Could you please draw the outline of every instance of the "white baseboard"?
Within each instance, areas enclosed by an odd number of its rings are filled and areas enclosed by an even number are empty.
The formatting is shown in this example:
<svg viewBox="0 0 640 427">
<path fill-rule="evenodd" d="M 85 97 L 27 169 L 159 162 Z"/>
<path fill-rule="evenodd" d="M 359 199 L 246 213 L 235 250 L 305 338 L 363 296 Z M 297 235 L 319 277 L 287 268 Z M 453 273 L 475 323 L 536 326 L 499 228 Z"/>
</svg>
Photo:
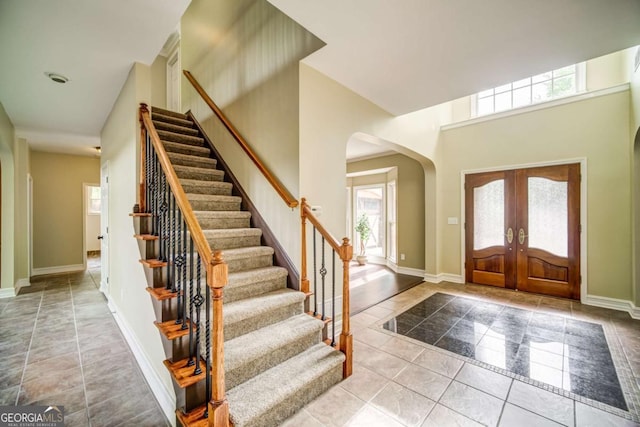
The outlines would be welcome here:
<svg viewBox="0 0 640 427">
<path fill-rule="evenodd" d="M 128 325 L 125 319 L 119 316 L 117 308 L 109 301 L 110 308 L 116 309 L 112 313 L 132 352 L 143 374 L 158 402 L 170 423 L 175 427 L 175 415 L 176 401 L 174 391 L 167 388 L 165 384 L 157 373 L 153 368 L 148 357 L 144 351 L 140 346 L 134 332 Z"/>
<path fill-rule="evenodd" d="M 14 288 L 0 288 L 0 299 L 7 298 L 15 297 L 16 295 L 16 289 Z"/>
<path fill-rule="evenodd" d="M 37 276 L 42 275 L 64 273 L 81 271 L 85 270 L 85 266 L 82 264 L 77 264 L 73 265 L 69 265 L 51 267 L 39 268 L 34 268 L 32 271 L 32 276 Z"/>
<path fill-rule="evenodd" d="M 21 288 L 22 289 L 23 287 L 27 287 L 31 285 L 31 284 L 28 278 L 22 278 L 17 281 L 14 287 L 15 287 L 15 293 L 18 294 Z"/>
<path fill-rule="evenodd" d="M 425 281 L 432 283 L 439 283 L 444 281 L 453 283 L 462 284 L 466 283 L 463 276 L 459 275 L 446 273 L 442 273 L 435 275 L 425 273 L 423 277 Z"/>
<path fill-rule="evenodd" d="M 592 295 L 587 295 L 580 301 L 584 304 L 621 311 L 628 312 L 632 318 L 636 319 L 640 319 L 640 307 L 636 307 L 631 301 L 612 298 Z"/>
<path fill-rule="evenodd" d="M 424 270 L 417 269 L 413 268 L 405 267 L 398 266 L 397 264 L 390 261 L 386 261 L 386 266 L 396 273 L 398 274 L 402 274 L 420 277 L 422 277 L 425 275 Z"/>
</svg>

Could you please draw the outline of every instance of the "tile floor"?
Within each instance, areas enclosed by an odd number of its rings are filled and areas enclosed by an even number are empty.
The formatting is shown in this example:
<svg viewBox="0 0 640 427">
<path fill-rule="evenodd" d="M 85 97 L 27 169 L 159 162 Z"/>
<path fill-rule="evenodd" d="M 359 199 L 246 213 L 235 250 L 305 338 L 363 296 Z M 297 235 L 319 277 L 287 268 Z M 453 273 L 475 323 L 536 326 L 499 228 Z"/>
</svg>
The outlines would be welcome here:
<svg viewBox="0 0 640 427">
<path fill-rule="evenodd" d="M 502 426 L 639 426 L 640 402 L 640 323 L 623 313 L 587 306 L 569 301 L 472 285 L 421 284 L 352 317 L 354 337 L 354 374 L 322 395 L 285 423 L 285 427 L 324 426 Z M 0 405 L 56 402 L 65 406 L 67 426 L 168 426 L 98 289 L 100 269 L 94 265 L 85 273 L 59 275 L 40 278 L 16 298 L 0 300 L 0 357 L 5 363 L 0 375 Z M 382 329 L 384 323 L 437 291 L 601 324 L 630 410 L 626 412 L 447 351 L 443 349 Z"/>
<path fill-rule="evenodd" d="M 581 427 L 626 426 L 640 426 L 640 321 L 631 319 L 626 313 L 582 305 L 571 301 L 481 286 L 445 284 L 436 285 L 424 283 L 352 317 L 354 340 L 354 374 L 322 395 L 285 423 L 285 427 L 350 426 L 383 427 L 408 426 L 436 427 L 459 426 L 577 426 Z M 488 302 L 532 310 L 536 314 L 548 314 L 600 324 L 609 343 L 612 358 L 630 411 L 624 411 L 552 386 L 384 329 L 386 322 L 437 292 L 473 298 L 479 303 Z"/>
<path fill-rule="evenodd" d="M 628 410 L 604 333 L 602 325 L 557 315 L 442 293 L 436 293 L 384 323 L 383 328 L 435 346 L 546 384 L 554 386 L 623 410 Z"/>
<path fill-rule="evenodd" d="M 65 426 L 169 426 L 157 403 L 106 304 L 105 299 L 98 289 L 100 273 L 99 261 L 89 261 L 89 268 L 86 272 L 45 276 L 32 279 L 32 286 L 23 289 L 18 297 L 0 300 L 0 359 L 4 364 L 0 374 L 0 405 L 54 404 L 65 406 Z"/>
</svg>

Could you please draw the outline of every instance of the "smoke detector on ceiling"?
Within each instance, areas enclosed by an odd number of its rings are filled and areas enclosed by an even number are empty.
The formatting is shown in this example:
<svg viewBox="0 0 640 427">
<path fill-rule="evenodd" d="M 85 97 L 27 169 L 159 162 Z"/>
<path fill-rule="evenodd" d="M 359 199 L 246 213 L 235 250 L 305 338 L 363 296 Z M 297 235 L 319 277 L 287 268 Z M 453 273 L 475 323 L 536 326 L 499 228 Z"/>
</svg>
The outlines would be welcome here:
<svg viewBox="0 0 640 427">
<path fill-rule="evenodd" d="M 60 74 L 51 72 L 45 72 L 45 74 L 48 78 L 57 83 L 64 84 L 68 82 L 69 80 L 68 78 Z"/>
</svg>

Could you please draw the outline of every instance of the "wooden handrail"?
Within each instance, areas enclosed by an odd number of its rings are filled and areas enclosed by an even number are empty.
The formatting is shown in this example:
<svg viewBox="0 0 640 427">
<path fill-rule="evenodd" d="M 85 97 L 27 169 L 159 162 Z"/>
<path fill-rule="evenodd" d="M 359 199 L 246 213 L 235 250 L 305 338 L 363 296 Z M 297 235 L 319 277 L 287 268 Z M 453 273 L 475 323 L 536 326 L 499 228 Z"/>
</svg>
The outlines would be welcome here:
<svg viewBox="0 0 640 427">
<path fill-rule="evenodd" d="M 312 212 L 305 198 L 302 198 L 300 205 L 301 225 L 301 265 L 300 288 L 302 292 L 309 293 L 309 280 L 307 275 L 306 226 L 307 219 L 328 243 L 336 253 L 338 253 L 343 265 L 342 312 L 342 330 L 340 336 L 340 349 L 345 355 L 345 360 L 343 366 L 343 377 L 346 378 L 352 374 L 353 356 L 353 337 L 350 328 L 350 304 L 349 265 L 353 256 L 353 248 L 348 238 L 343 238 L 341 243 L 326 230 Z"/>
<path fill-rule="evenodd" d="M 209 265 L 213 260 L 212 252 L 205 236 L 188 200 L 169 158 L 152 121 L 146 104 L 141 104 L 140 111 L 141 122 L 149 135 L 160 164 L 165 174 L 168 183 L 174 195 L 179 208 L 182 212 L 185 222 L 193 240 L 197 251 L 205 265 Z"/>
<path fill-rule="evenodd" d="M 288 207 L 293 208 L 298 207 L 298 202 L 284 186 L 267 168 L 251 148 L 244 138 L 228 119 L 222 111 L 208 95 L 198 82 L 188 70 L 183 70 L 184 74 L 194 88 L 210 108 L 231 134 L 243 150 L 249 157 L 284 201 Z"/>
<path fill-rule="evenodd" d="M 228 266 L 224 261 L 220 250 L 213 253 L 192 208 L 190 203 L 178 178 L 152 121 L 147 105 L 141 104 L 140 109 L 142 165 L 140 174 L 141 186 L 141 208 L 147 203 L 143 185 L 147 174 L 144 161 L 146 136 L 149 136 L 159 162 L 174 196 L 178 208 L 182 211 L 182 215 L 197 251 L 206 268 L 206 279 L 207 285 L 211 292 L 212 311 L 214 316 L 211 331 L 207 331 L 211 336 L 211 377 L 213 382 L 211 386 L 211 395 L 207 404 L 209 414 L 208 423 L 209 427 L 229 427 L 229 410 L 225 390 L 224 357 L 223 290 L 228 281 Z M 209 303 L 206 310 L 209 311 Z"/>
</svg>

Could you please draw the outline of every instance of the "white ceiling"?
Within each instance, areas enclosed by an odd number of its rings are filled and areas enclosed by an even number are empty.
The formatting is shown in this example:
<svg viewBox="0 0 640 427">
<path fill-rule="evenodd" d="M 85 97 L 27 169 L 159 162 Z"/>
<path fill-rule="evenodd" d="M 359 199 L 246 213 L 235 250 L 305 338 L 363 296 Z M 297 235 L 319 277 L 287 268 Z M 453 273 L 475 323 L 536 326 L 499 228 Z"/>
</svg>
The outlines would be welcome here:
<svg viewBox="0 0 640 427">
<path fill-rule="evenodd" d="M 268 0 L 325 42 L 326 46 L 308 57 L 304 62 L 393 114 L 400 115 L 462 97 L 491 87 L 640 44 L 640 0 L 399 0 Z"/>
<path fill-rule="evenodd" d="M 431 106 L 510 81 L 640 44 L 640 0 L 401 0 L 268 0 L 328 44 L 303 61 L 393 114 L 398 115 Z M 98 144 L 100 131 L 134 61 L 150 64 L 178 23 L 190 0 L 0 0 L 0 101 L 20 134 L 36 149 L 82 151 Z M 44 76 L 44 72 L 58 72 L 72 80 L 64 85 L 53 83 Z"/>
<path fill-rule="evenodd" d="M 134 61 L 150 64 L 160 51 L 168 37 L 176 28 L 190 0 L 26 0 L 18 1 L 0 0 L 0 94 L 0 100 L 20 136 L 26 138 L 34 148 L 83 154 L 92 153 L 91 147 L 99 145 L 99 134 Z M 56 72 L 67 77 L 71 80 L 64 85 L 52 82 L 45 76 L 45 72 Z"/>
</svg>

